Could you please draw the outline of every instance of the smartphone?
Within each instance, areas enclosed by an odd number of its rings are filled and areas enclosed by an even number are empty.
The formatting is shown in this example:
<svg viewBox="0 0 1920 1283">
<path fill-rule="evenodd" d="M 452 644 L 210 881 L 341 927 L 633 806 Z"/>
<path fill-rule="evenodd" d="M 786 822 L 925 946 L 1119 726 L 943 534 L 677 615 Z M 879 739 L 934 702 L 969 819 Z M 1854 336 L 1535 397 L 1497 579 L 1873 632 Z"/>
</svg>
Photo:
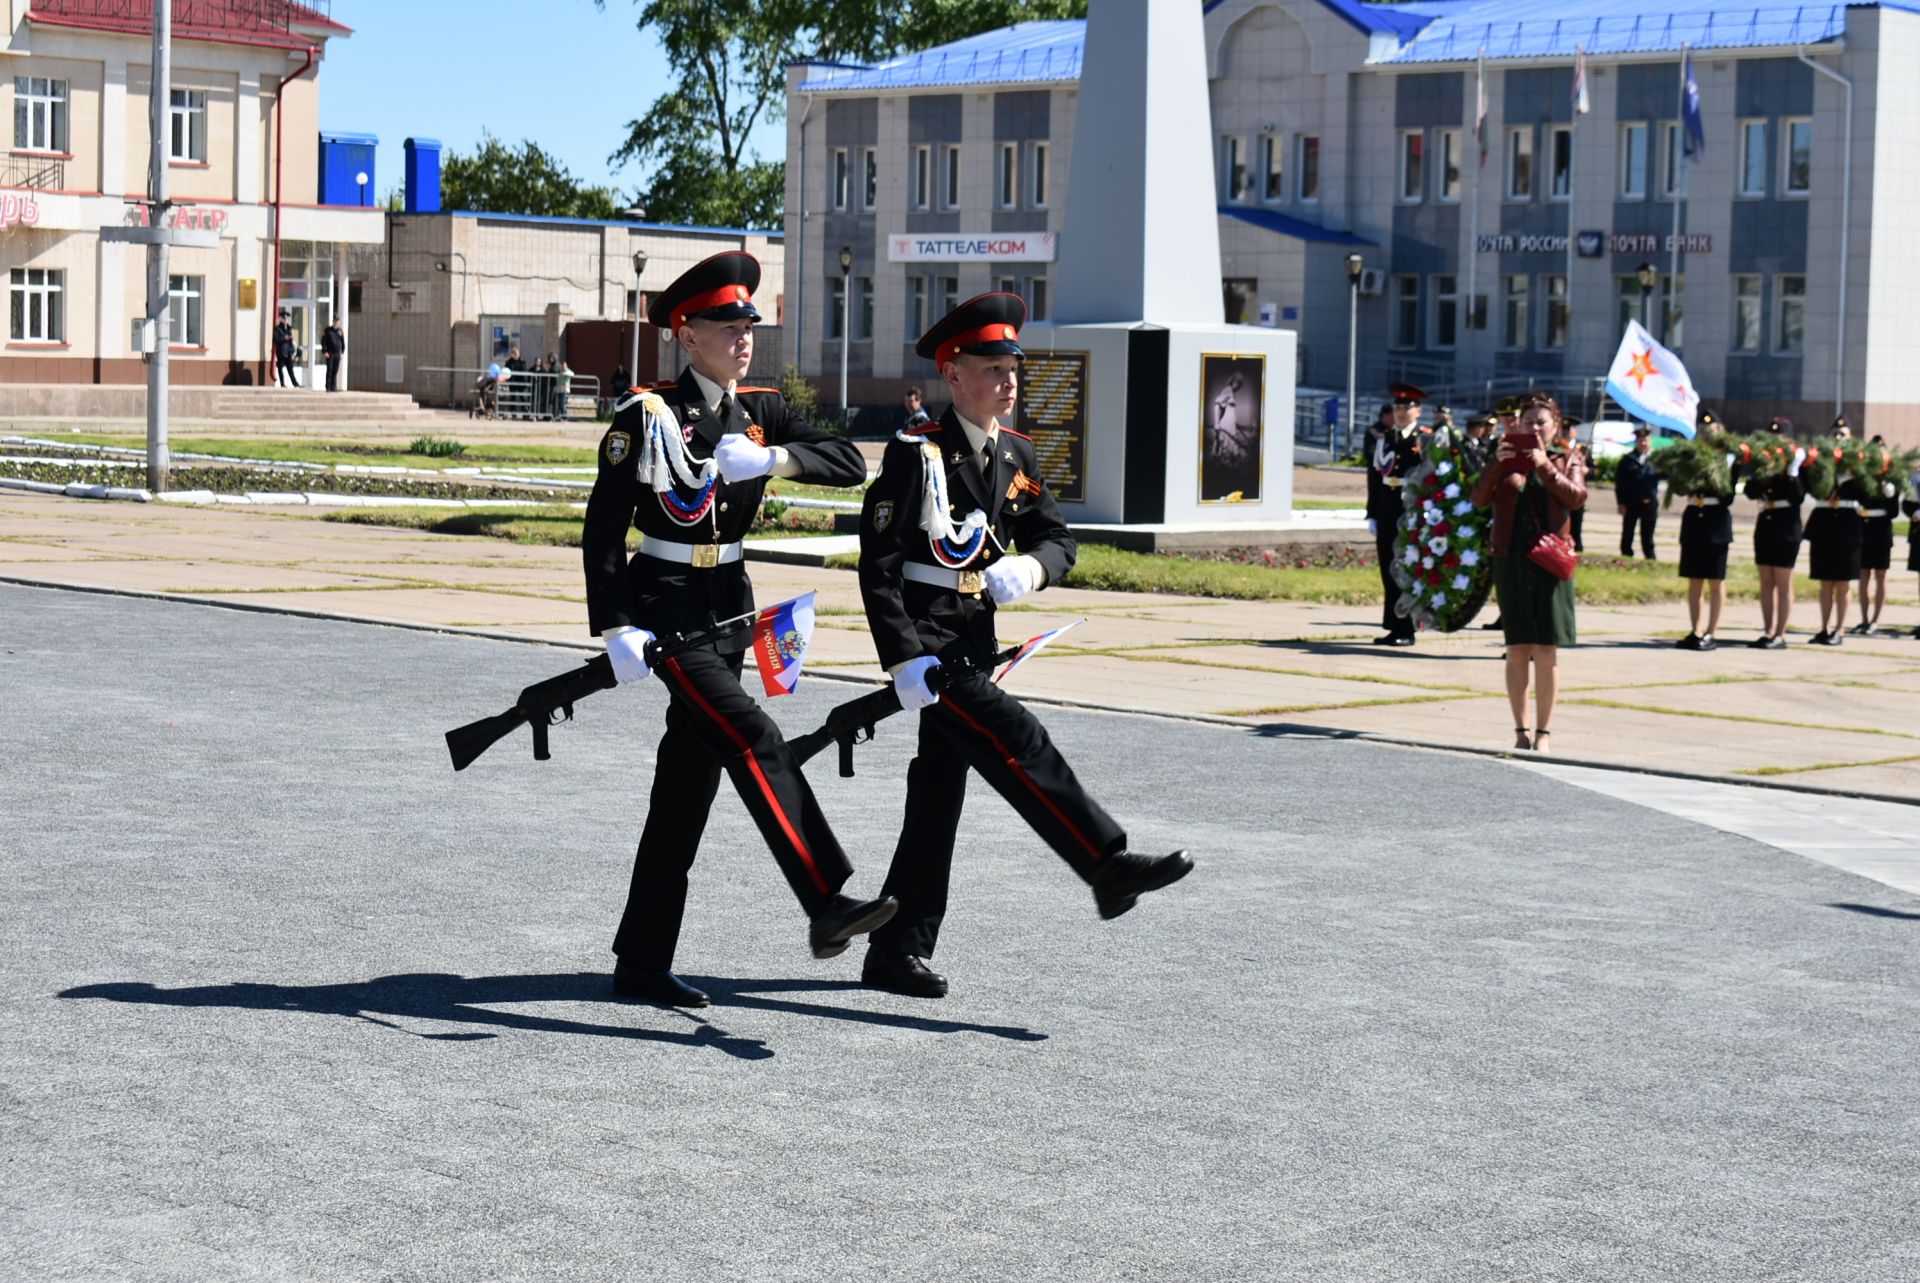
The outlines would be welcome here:
<svg viewBox="0 0 1920 1283">
<path fill-rule="evenodd" d="M 1534 470 L 1534 464 L 1530 456 L 1532 452 L 1540 446 L 1538 434 L 1531 432 L 1507 433 L 1503 439 L 1511 448 L 1513 456 L 1507 460 L 1507 467 L 1510 472 L 1530 472 Z"/>
</svg>

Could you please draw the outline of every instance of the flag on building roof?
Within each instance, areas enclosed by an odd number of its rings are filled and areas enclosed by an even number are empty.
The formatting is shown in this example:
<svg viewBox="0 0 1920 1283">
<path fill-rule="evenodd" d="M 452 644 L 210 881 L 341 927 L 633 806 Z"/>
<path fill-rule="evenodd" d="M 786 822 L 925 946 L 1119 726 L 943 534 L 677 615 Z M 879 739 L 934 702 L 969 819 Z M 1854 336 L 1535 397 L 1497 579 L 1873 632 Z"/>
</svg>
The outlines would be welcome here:
<svg viewBox="0 0 1920 1283">
<path fill-rule="evenodd" d="M 775 697 L 792 693 L 797 684 L 814 627 L 814 591 L 800 597 L 778 603 L 761 611 L 755 621 L 752 632 L 752 649 L 768 696 Z"/>
<path fill-rule="evenodd" d="M 1588 81 L 1583 46 L 1577 50 L 1573 84 L 1573 109 L 1576 114 L 1590 114 L 1590 107 Z"/>
<path fill-rule="evenodd" d="M 1480 52 L 1480 59 L 1476 77 L 1476 110 L 1474 131 L 1478 146 L 1480 168 L 1484 168 L 1488 154 L 1486 125 L 1487 107 L 1484 66 L 1484 46 Z"/>
<path fill-rule="evenodd" d="M 1638 322 L 1630 320 L 1607 377 L 1606 390 L 1629 414 L 1648 423 L 1667 427 L 1690 439 L 1695 436 L 1699 397 L 1680 358 L 1657 342 Z"/>
<path fill-rule="evenodd" d="M 1704 148 L 1704 134 L 1700 93 L 1689 52 L 1685 56 L 1683 66 L 1683 90 L 1682 115 L 1686 137 L 1683 154 L 1689 158 L 1700 154 Z"/>
</svg>

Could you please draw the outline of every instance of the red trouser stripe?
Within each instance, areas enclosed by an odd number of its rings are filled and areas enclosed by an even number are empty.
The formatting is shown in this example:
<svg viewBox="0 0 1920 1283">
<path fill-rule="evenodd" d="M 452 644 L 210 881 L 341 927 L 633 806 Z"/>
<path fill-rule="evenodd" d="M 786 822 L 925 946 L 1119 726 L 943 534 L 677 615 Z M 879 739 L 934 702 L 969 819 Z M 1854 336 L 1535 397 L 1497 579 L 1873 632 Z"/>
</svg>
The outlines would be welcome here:
<svg viewBox="0 0 1920 1283">
<path fill-rule="evenodd" d="M 1059 822 L 1097 861 L 1106 854 L 1088 839 L 1060 809 L 1042 788 L 1024 771 L 1015 755 L 987 728 L 975 720 L 948 698 L 943 698 L 933 707 L 946 709 L 987 740 L 1013 773 Z"/>
<path fill-rule="evenodd" d="M 824 894 L 831 894 L 831 889 L 819 871 L 809 850 L 782 807 L 753 752 L 738 730 L 709 703 L 689 680 L 676 660 L 668 659 L 665 665 L 691 700 L 719 726 L 730 741 L 741 753 L 752 776 L 790 843 L 797 853 L 817 888 Z"/>
</svg>

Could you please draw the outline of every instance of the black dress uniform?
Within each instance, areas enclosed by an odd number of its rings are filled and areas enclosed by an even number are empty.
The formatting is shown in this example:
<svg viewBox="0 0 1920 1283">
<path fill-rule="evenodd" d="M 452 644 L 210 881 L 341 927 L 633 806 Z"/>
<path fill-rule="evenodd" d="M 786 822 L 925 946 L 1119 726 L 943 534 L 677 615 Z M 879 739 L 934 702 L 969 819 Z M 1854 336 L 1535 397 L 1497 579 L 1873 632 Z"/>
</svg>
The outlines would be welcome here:
<svg viewBox="0 0 1920 1283">
<path fill-rule="evenodd" d="M 691 485 L 678 475 L 656 490 L 645 470 L 679 448 L 696 473 L 728 432 L 784 449 L 799 468 L 794 478 L 828 486 L 855 486 L 865 480 L 865 463 L 856 445 L 811 427 L 773 388 L 738 386 L 714 408 L 689 368 L 677 382 L 623 396 L 599 452 L 599 472 L 586 511 L 583 546 L 590 628 L 597 633 L 620 626 L 642 627 L 660 637 L 702 629 L 755 608 L 740 543 L 757 514 L 767 478 Z M 851 868 L 778 728 L 738 681 L 750 636 L 743 633 L 662 662 L 656 670 L 671 694 L 626 909 L 613 945 L 624 972 L 665 973 L 674 955 L 691 868 L 723 770 L 728 774 L 804 909 L 816 920 L 835 909 Z M 722 321 L 757 315 L 749 300 L 759 269 L 749 256 L 735 252 L 699 264 L 656 299 L 648 319 L 668 329 L 692 317 Z M 642 549 L 629 560 L 625 541 L 629 525 L 642 532 Z M 723 294 L 737 283 L 737 298 Z"/>
<path fill-rule="evenodd" d="M 1679 533 L 1679 576 L 1684 579 L 1725 580 L 1729 552 L 1733 539 L 1733 525 L 1730 507 L 1733 491 L 1730 483 L 1727 488 L 1687 496 Z"/>
<path fill-rule="evenodd" d="M 1848 477 L 1840 481 L 1829 498 L 1816 500 L 1805 522 L 1805 535 L 1810 554 L 1810 574 L 1814 580 L 1851 582 L 1859 578 L 1862 558 L 1863 524 L 1860 511 L 1866 492 L 1856 478 Z"/>
<path fill-rule="evenodd" d="M 1782 472 L 1764 481 L 1757 478 L 1748 481 L 1744 489 L 1745 496 L 1763 504 L 1756 518 L 1753 539 L 1754 558 L 1757 565 L 1789 568 L 1795 568 L 1804 533 L 1801 507 L 1806 494 L 1805 486 L 1799 477 Z"/>
<path fill-rule="evenodd" d="M 1401 592 L 1390 571 L 1400 522 L 1405 514 L 1400 488 L 1406 476 L 1421 460 L 1424 434 L 1416 427 L 1403 432 L 1389 424 L 1374 433 L 1367 459 L 1367 516 L 1374 524 L 1378 569 L 1383 591 L 1382 628 L 1387 631 L 1375 644 L 1412 645 L 1417 634 L 1412 618 L 1400 614 L 1394 609 Z M 1411 384 L 1393 383 L 1389 389 L 1395 405 L 1418 405 L 1425 399 L 1425 391 Z"/>
<path fill-rule="evenodd" d="M 1903 512 L 1909 520 L 1907 570 L 1920 573 L 1920 502 L 1912 498 L 1902 500 L 1901 507 Z M 1916 627 L 1915 634 L 1920 637 L 1920 627 Z"/>
<path fill-rule="evenodd" d="M 1862 524 L 1861 571 L 1890 569 L 1894 539 L 1893 525 L 1897 488 L 1893 482 L 1884 482 L 1880 485 L 1864 488 L 1861 513 Z"/>
<path fill-rule="evenodd" d="M 1616 472 L 1616 502 L 1624 510 L 1619 554 L 1624 558 L 1631 557 L 1636 527 L 1643 557 L 1649 560 L 1655 559 L 1654 537 L 1658 514 L 1658 476 L 1653 466 L 1651 453 L 1644 459 L 1632 451 L 1619 460 Z"/>
<path fill-rule="evenodd" d="M 1057 508 L 1031 439 L 1002 425 L 977 455 L 956 411 L 950 406 L 938 421 L 896 433 L 862 505 L 859 577 L 865 610 L 880 662 L 889 669 L 923 656 L 938 656 L 950 672 L 937 702 L 920 711 L 917 753 L 909 767 L 904 823 L 882 894 L 897 898 L 901 908 L 891 923 L 873 932 L 865 979 L 878 987 L 930 997 L 946 993 L 946 982 L 919 961 L 933 955 L 946 908 L 950 872 L 969 768 L 978 772 L 1095 891 L 1103 917 L 1116 916 L 1132 906 L 1134 894 L 1170 883 L 1192 867 L 1183 852 L 1155 860 L 1128 853 L 1126 832 L 1085 790 L 1036 717 L 1016 698 L 992 682 L 988 666 L 996 649 L 995 606 L 983 572 L 1013 550 L 1038 562 L 1049 585 L 1062 579 L 1076 562 L 1077 544 Z M 1022 355 L 1015 339 L 1027 309 L 1016 295 L 988 294 L 963 303 L 920 339 L 919 354 L 943 363 L 955 355 Z M 970 513 L 983 513 L 985 528 L 970 538 L 963 533 Z M 940 521 L 936 486 L 945 488 L 947 521 Z M 963 676 L 953 673 L 964 659 L 977 666 Z"/>
</svg>

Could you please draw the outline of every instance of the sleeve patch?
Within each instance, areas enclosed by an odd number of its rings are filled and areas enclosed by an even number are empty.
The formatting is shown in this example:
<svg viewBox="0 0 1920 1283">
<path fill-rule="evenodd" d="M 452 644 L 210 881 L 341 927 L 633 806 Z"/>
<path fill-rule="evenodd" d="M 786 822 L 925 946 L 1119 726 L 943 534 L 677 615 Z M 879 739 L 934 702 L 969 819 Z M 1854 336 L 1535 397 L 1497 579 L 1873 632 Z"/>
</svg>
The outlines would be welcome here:
<svg viewBox="0 0 1920 1283">
<path fill-rule="evenodd" d="M 628 432 L 616 430 L 608 433 L 604 443 L 604 454 L 608 463 L 616 466 L 624 462 L 631 452 L 631 436 Z"/>
<path fill-rule="evenodd" d="M 875 504 L 873 517 L 875 532 L 884 532 L 891 526 L 895 513 L 895 503 L 890 500 L 882 500 Z"/>
</svg>

